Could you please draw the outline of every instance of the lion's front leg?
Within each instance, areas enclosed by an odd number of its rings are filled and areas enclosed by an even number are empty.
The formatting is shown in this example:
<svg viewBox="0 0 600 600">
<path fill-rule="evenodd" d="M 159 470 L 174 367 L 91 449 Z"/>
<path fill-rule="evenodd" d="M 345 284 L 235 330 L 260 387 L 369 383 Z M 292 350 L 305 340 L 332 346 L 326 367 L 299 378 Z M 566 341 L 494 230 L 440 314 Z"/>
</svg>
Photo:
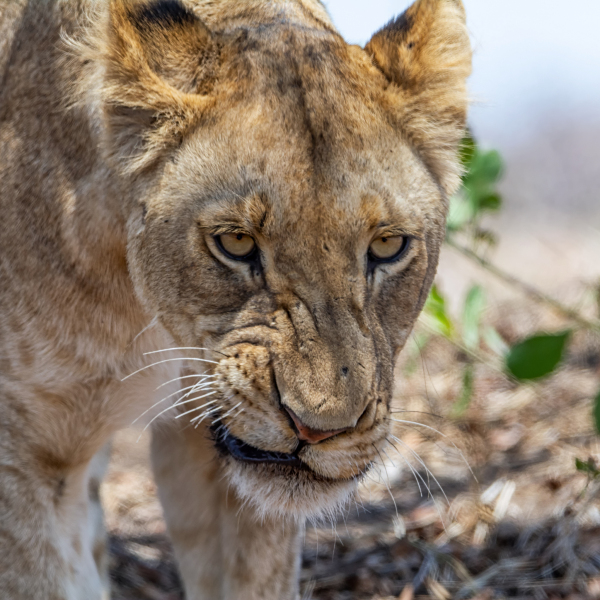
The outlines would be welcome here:
<svg viewBox="0 0 600 600">
<path fill-rule="evenodd" d="M 71 453 L 74 461 L 70 464 L 60 458 L 56 446 L 40 444 L 45 432 L 35 428 L 35 423 L 23 417 L 28 412 L 20 405 L 14 412 L 8 405 L 13 399 L 0 395 L 0 599 L 5 600 L 109 600 L 109 588 L 102 512 L 97 491 L 108 461 L 109 447 L 105 447 L 88 463 L 84 458 L 77 464 L 78 455 Z M 50 418 L 45 418 L 49 429 L 60 427 Z M 41 401 L 37 407 L 42 413 L 43 405 Z M 38 445 L 29 441 L 34 435 Z"/>
<path fill-rule="evenodd" d="M 298 579 L 300 548 L 300 529 L 297 525 L 258 518 L 251 507 L 241 507 L 225 479 L 215 451 L 205 431 L 191 427 L 182 430 L 163 426 L 154 431 L 152 446 L 153 465 L 168 528 L 173 541 L 188 600 L 295 600 L 298 596 Z"/>
<path fill-rule="evenodd" d="M 225 576 L 222 583 L 223 600 L 295 600 L 299 597 L 298 590 L 301 538 L 299 528 L 296 524 L 268 519 L 260 520 L 250 507 L 240 508 L 236 502 L 232 502 L 221 514 L 221 531 L 223 543 L 224 570 Z"/>
</svg>

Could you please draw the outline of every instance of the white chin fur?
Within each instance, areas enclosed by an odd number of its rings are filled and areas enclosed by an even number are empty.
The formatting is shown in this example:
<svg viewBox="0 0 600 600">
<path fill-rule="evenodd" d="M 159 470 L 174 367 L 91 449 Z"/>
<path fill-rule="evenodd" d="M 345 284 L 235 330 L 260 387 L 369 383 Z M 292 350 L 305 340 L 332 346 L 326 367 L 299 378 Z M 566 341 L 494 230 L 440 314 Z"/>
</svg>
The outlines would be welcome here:
<svg viewBox="0 0 600 600">
<path fill-rule="evenodd" d="M 295 521 L 301 523 L 333 518 L 345 507 L 356 491 L 358 483 L 356 480 L 333 481 L 325 480 L 316 480 L 310 473 L 299 471 L 298 476 L 288 477 L 279 475 L 268 465 L 246 465 L 228 457 L 226 471 L 226 477 L 231 483 L 241 501 L 255 510 L 259 519 L 270 518 Z"/>
</svg>

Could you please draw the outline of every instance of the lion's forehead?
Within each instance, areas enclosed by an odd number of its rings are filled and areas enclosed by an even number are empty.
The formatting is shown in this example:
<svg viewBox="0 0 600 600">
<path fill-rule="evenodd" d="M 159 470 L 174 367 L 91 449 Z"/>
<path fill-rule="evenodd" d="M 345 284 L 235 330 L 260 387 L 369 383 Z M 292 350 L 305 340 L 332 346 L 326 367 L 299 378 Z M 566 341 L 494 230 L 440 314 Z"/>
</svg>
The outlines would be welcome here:
<svg viewBox="0 0 600 600">
<path fill-rule="evenodd" d="M 382 98 L 384 87 L 381 73 L 374 68 L 364 53 L 347 46 L 332 32 L 289 27 L 249 29 L 239 33 L 223 63 L 227 73 L 215 90 L 217 100 L 206 113 L 200 127 L 186 137 L 177 157 L 177 167 L 170 170 L 174 196 L 191 197 L 205 205 L 211 202 L 235 202 L 252 194 L 261 194 L 271 200 L 279 224 L 285 229 L 313 223 L 335 228 L 339 223 L 345 229 L 364 220 L 383 220 L 400 211 L 405 220 L 418 221 L 423 210 L 439 201 L 434 181 L 402 135 Z"/>
<path fill-rule="evenodd" d="M 212 0 L 185 0 L 185 4 L 189 6 L 211 29 L 216 30 L 230 29 L 253 22 L 257 23 L 288 22 L 293 22 L 307 26 L 320 26 L 327 30 L 334 30 L 333 25 L 325 8 L 318 0 L 302 0 L 282 2 L 278 1 L 268 2 L 261 0 L 245 0 L 241 2 L 237 0 L 221 0 L 217 3 Z"/>
<path fill-rule="evenodd" d="M 227 81 L 235 77 L 236 87 L 234 94 L 227 83 L 222 89 L 225 97 L 242 98 L 248 106 L 264 119 L 266 114 L 286 128 L 288 135 L 298 128 L 310 130 L 315 145 L 326 145 L 342 141 L 353 146 L 360 146 L 365 142 L 360 136 L 377 136 L 387 129 L 392 136 L 398 134 L 390 122 L 384 95 L 384 84 L 382 76 L 369 61 L 364 52 L 357 52 L 346 44 L 335 34 L 318 30 L 304 30 L 292 26 L 266 31 L 249 31 L 237 45 L 229 61 L 225 60 L 223 68 L 229 71 Z"/>
<path fill-rule="evenodd" d="M 202 128 L 185 140 L 175 165 L 167 171 L 163 189 L 174 201 L 172 205 L 194 203 L 200 212 L 217 215 L 224 205 L 240 221 L 247 220 L 250 213 L 262 214 L 261 202 L 274 217 L 266 226 L 270 233 L 288 235 L 290 228 L 297 230 L 326 231 L 333 235 L 343 232 L 350 233 L 382 223 L 405 223 L 408 229 L 419 231 L 428 214 L 441 204 L 441 196 L 434 180 L 397 131 L 374 127 L 369 120 L 359 129 L 354 129 L 349 144 L 332 133 L 332 122 L 341 130 L 347 131 L 344 112 L 337 108 L 328 109 L 323 105 L 309 109 L 299 100 L 288 110 L 288 101 L 279 97 L 271 104 L 262 102 L 260 96 L 236 106 L 221 107 L 222 113 L 213 126 Z"/>
</svg>

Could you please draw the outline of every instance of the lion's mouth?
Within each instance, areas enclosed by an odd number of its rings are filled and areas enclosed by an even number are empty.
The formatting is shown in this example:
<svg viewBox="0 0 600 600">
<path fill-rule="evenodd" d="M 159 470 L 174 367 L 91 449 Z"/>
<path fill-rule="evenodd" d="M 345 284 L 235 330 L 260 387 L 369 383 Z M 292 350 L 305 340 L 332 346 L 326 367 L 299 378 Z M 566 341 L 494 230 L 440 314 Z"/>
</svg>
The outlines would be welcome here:
<svg viewBox="0 0 600 600">
<path fill-rule="evenodd" d="M 297 448 L 294 453 L 287 453 L 267 451 L 256 448 L 244 442 L 230 433 L 224 425 L 213 429 L 213 436 L 218 450 L 222 452 L 230 455 L 236 460 L 242 462 L 255 464 L 260 463 L 283 465 L 303 469 L 310 469 L 299 457 L 298 454 L 303 446 L 302 443 Z"/>
</svg>

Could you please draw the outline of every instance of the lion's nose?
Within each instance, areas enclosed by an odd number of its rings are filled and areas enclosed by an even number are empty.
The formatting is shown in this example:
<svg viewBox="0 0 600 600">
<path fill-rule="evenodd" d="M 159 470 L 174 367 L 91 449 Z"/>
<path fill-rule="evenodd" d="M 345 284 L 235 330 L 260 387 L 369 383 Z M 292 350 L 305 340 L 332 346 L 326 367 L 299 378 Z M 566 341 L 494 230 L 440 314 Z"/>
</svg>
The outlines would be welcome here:
<svg viewBox="0 0 600 600">
<path fill-rule="evenodd" d="M 327 431 L 317 430 L 304 425 L 294 412 L 290 408 L 284 407 L 292 419 L 297 431 L 297 436 L 300 440 L 305 441 L 311 444 L 315 444 L 329 438 L 348 430 L 348 428 Z"/>
</svg>

